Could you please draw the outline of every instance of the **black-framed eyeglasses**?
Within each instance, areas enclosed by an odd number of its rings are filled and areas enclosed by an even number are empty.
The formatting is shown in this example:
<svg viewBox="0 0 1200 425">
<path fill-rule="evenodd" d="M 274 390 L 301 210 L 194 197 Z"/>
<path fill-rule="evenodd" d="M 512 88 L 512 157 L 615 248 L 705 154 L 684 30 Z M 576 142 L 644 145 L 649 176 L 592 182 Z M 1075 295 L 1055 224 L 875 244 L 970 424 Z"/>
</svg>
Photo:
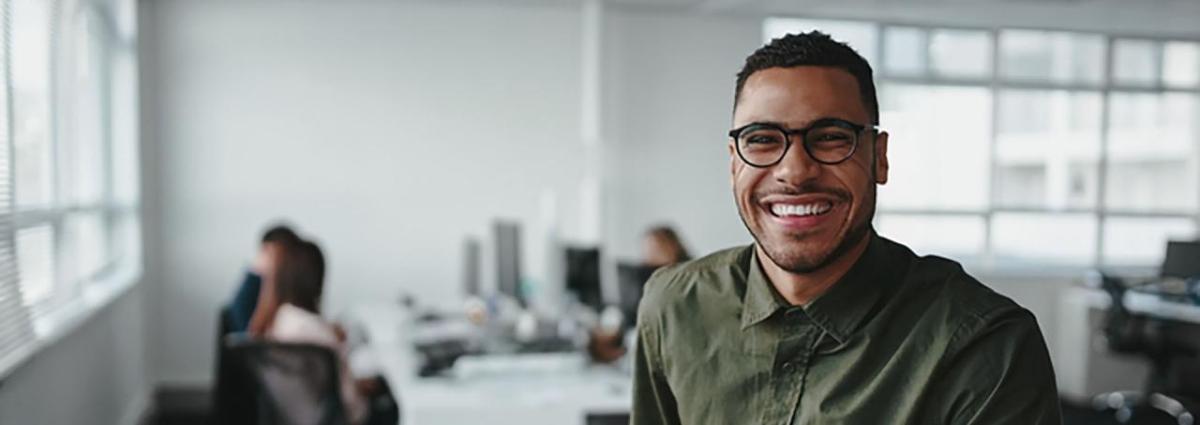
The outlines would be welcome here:
<svg viewBox="0 0 1200 425">
<path fill-rule="evenodd" d="M 867 129 L 874 131 L 878 128 L 874 126 L 869 127 L 837 118 L 824 118 L 814 122 L 808 127 L 797 129 L 788 129 L 772 123 L 752 123 L 730 131 L 729 136 L 734 139 L 738 155 L 746 164 L 760 168 L 772 166 L 780 162 L 792 145 L 791 136 L 795 135 L 801 138 L 804 149 L 811 158 L 820 163 L 830 165 L 836 165 L 852 157 L 857 148 L 860 134 Z"/>
</svg>

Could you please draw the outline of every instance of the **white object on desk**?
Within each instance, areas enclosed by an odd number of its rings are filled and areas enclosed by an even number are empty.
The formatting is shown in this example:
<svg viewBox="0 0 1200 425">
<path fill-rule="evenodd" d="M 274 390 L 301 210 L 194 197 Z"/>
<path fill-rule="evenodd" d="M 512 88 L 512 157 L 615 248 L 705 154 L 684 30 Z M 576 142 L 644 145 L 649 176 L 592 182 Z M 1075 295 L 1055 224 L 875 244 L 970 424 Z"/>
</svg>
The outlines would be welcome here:
<svg viewBox="0 0 1200 425">
<path fill-rule="evenodd" d="M 511 378 L 523 378 L 545 376 L 561 376 L 577 374 L 583 371 L 588 367 L 587 360 L 582 353 L 531 353 L 527 354 L 505 354 L 475 355 L 465 356 L 457 360 L 451 371 L 453 377 L 461 380 L 488 377 Z"/>
<path fill-rule="evenodd" d="M 632 377 L 617 366 L 590 366 L 582 353 L 558 354 L 498 355 L 462 358 L 449 377 L 421 378 L 416 376 L 416 354 L 412 346 L 411 326 L 404 311 L 395 306 L 361 306 L 356 312 L 370 335 L 370 344 L 399 400 L 405 425 L 505 424 L 522 425 L 583 425 L 587 413 L 628 413 L 632 404 Z"/>
</svg>

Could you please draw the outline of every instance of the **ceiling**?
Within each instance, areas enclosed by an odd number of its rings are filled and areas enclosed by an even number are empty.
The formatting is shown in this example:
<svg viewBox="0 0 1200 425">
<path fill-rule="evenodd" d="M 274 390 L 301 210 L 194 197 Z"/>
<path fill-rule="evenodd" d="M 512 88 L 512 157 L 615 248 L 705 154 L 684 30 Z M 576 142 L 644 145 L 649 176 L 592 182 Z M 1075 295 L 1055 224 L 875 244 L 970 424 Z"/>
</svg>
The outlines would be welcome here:
<svg viewBox="0 0 1200 425">
<path fill-rule="evenodd" d="M 605 4 L 622 9 L 714 14 L 718 15 L 799 16 L 873 20 L 889 22 L 988 27 L 1028 27 L 1105 32 L 1121 34 L 1180 37 L 1200 39 L 1200 0 L 844 0 L 836 1 L 804 0 L 598 0 Z"/>
</svg>

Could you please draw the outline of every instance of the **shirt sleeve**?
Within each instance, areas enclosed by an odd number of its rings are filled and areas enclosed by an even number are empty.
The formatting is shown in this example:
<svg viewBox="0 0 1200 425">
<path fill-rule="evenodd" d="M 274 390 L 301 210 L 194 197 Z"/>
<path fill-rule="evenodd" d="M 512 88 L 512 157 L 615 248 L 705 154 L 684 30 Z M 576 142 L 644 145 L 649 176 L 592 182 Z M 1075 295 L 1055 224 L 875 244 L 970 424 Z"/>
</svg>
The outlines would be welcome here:
<svg viewBox="0 0 1200 425">
<path fill-rule="evenodd" d="M 244 332 L 248 329 L 250 321 L 258 301 L 261 284 L 261 277 L 253 272 L 247 271 L 236 293 L 229 306 L 229 317 L 233 332 Z"/>
<path fill-rule="evenodd" d="M 1054 373 L 1044 339 L 1032 314 L 1021 308 L 1008 308 L 990 318 L 981 318 L 981 326 L 964 339 L 948 368 L 943 369 L 940 381 L 935 387 L 950 392 L 928 399 L 943 406 L 942 417 L 948 419 L 943 423 L 979 425 L 1058 425 L 1062 423 L 1061 414 Z"/>
<path fill-rule="evenodd" d="M 680 424 L 676 401 L 666 380 L 659 356 L 659 341 L 652 327 L 643 321 L 639 321 L 637 333 L 638 337 L 636 345 L 633 386 L 633 403 L 630 425 L 651 425 Z"/>
</svg>

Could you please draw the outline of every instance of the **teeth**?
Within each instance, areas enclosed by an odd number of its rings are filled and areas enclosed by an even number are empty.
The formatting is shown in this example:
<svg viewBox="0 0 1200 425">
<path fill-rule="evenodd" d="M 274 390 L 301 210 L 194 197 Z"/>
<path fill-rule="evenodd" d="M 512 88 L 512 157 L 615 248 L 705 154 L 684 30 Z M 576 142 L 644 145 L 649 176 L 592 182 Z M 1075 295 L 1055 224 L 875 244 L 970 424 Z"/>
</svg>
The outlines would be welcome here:
<svg viewBox="0 0 1200 425">
<path fill-rule="evenodd" d="M 823 214 L 832 208 L 832 204 L 828 202 L 821 202 L 823 203 L 805 204 L 796 205 L 792 204 L 774 204 L 771 208 L 772 213 L 777 216 L 806 216 Z"/>
</svg>

